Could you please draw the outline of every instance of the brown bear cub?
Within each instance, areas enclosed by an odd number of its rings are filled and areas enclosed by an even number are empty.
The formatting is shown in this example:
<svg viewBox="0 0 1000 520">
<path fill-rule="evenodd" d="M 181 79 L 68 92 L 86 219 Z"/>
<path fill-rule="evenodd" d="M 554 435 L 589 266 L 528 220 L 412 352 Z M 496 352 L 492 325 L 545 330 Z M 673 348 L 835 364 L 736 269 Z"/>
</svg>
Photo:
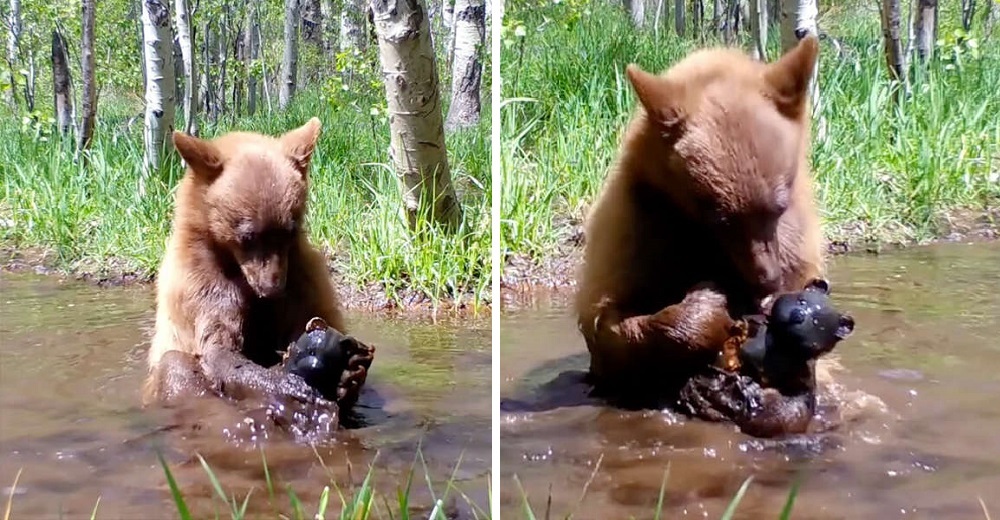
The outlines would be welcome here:
<svg viewBox="0 0 1000 520">
<path fill-rule="evenodd" d="M 652 75 L 631 64 L 626 71 L 640 104 L 626 132 L 615 164 L 586 221 L 584 261 L 578 277 L 577 322 L 591 355 L 590 374 L 596 392 L 645 406 L 670 402 L 690 376 L 715 360 L 731 331 L 735 317 L 757 313 L 775 294 L 798 291 L 824 270 L 820 228 L 808 168 L 808 85 L 818 53 L 817 39 L 808 37 L 773 64 L 758 63 L 735 49 L 707 49 L 694 52 L 661 75 Z"/>
<path fill-rule="evenodd" d="M 320 131 L 320 121 L 314 117 L 305 125 L 276 138 L 257 134 L 233 132 L 210 141 L 175 132 L 172 142 L 189 167 L 177 190 L 173 228 L 157 281 L 157 316 L 149 359 L 150 375 L 144 389 L 144 401 L 170 400 L 183 395 L 212 393 L 237 400 L 275 397 L 336 413 L 337 406 L 348 406 L 356 400 L 372 359 L 373 349 L 344 335 L 348 365 L 339 382 L 339 391 L 329 401 L 297 375 L 281 369 L 282 352 L 303 333 L 314 316 L 338 331 L 344 331 L 344 319 L 322 255 L 309 244 L 305 230 L 308 170 Z"/>
</svg>

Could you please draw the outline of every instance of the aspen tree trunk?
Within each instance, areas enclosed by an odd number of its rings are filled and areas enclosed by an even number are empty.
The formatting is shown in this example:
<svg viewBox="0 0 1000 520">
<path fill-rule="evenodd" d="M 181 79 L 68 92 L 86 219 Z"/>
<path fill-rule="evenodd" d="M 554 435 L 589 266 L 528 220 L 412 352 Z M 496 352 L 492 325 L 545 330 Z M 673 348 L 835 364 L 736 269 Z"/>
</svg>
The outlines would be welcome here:
<svg viewBox="0 0 1000 520">
<path fill-rule="evenodd" d="M 12 107 L 16 107 L 16 91 L 17 87 L 16 82 L 18 67 L 19 41 L 22 30 L 21 4 L 20 0 L 10 0 L 7 26 L 9 31 L 7 37 L 7 61 L 9 68 L 11 87 L 5 94 L 7 101 Z"/>
<path fill-rule="evenodd" d="M 411 228 L 416 226 L 422 208 L 429 208 L 431 220 L 453 228 L 461 221 L 461 211 L 450 176 L 439 95 L 439 83 L 436 61 L 430 38 L 430 28 L 422 0 L 371 0 L 374 25 L 378 38 L 379 55 L 386 92 L 391 138 L 390 155 L 402 187 L 404 209 Z"/>
<path fill-rule="evenodd" d="M 962 16 L 961 20 L 963 29 L 967 32 L 971 29 L 971 25 L 975 15 L 976 9 L 976 0 L 962 0 L 961 4 Z M 996 0 L 989 0 L 994 1 Z"/>
<path fill-rule="evenodd" d="M 818 36 L 818 29 L 816 21 L 818 14 L 816 0 L 781 0 L 780 24 L 782 52 L 786 52 L 795 47 L 799 40 L 809 35 Z M 821 104 L 818 77 L 818 72 L 820 60 L 817 56 L 816 64 L 811 78 L 809 91 L 812 104 L 812 115 L 817 118 L 817 139 L 823 139 L 825 135 L 825 121 L 820 115 Z"/>
<path fill-rule="evenodd" d="M 258 59 L 258 52 L 257 41 L 259 38 L 259 27 L 257 19 L 255 15 L 255 6 L 247 6 L 246 11 L 246 29 L 244 33 L 244 38 L 243 47 L 245 62 L 245 68 L 247 76 L 247 113 L 252 116 L 256 111 L 258 89 L 256 73 L 253 66 L 254 61 Z"/>
<path fill-rule="evenodd" d="M 718 35 L 723 31 L 723 22 L 725 18 L 724 9 L 726 9 L 722 0 L 713 0 L 713 16 L 712 21 L 713 29 L 712 27 L 713 34 Z"/>
<path fill-rule="evenodd" d="M 754 56 L 761 61 L 767 62 L 766 47 L 768 36 L 768 27 L 769 19 L 767 13 L 767 0 L 749 0 L 751 10 L 750 17 Z"/>
<path fill-rule="evenodd" d="M 456 0 L 454 15 L 454 61 L 452 71 L 452 94 L 450 106 L 446 121 L 446 128 L 450 129 L 474 126 L 479 122 L 481 109 L 481 88 L 482 64 L 480 56 L 485 43 L 485 6 L 483 0 Z"/>
<path fill-rule="evenodd" d="M 322 17 L 320 0 L 300 0 L 300 13 L 301 37 L 303 42 L 311 44 L 318 48 L 323 48 Z"/>
<path fill-rule="evenodd" d="M 227 113 L 227 80 L 229 49 L 229 40 L 231 29 L 231 10 L 230 3 L 227 1 L 222 3 L 222 14 L 221 21 L 216 37 L 215 59 L 218 64 L 217 91 L 214 97 L 216 109 L 216 116 Z"/>
<path fill-rule="evenodd" d="M 704 32 L 705 12 L 705 7 L 704 0 L 693 0 L 692 9 L 692 21 L 691 25 L 694 36 L 700 39 Z"/>
<path fill-rule="evenodd" d="M 285 0 L 284 29 L 284 49 L 281 72 L 281 83 L 279 93 L 279 109 L 286 109 L 295 94 L 297 75 L 298 47 L 298 19 L 299 9 L 298 0 Z"/>
<path fill-rule="evenodd" d="M 916 0 L 917 5 L 913 25 L 913 36 L 915 43 L 914 45 L 919 63 L 924 64 L 932 57 L 937 34 L 937 0 Z"/>
<path fill-rule="evenodd" d="M 213 64 L 214 32 L 211 23 L 206 20 L 202 26 L 202 44 L 201 48 L 202 58 L 202 64 L 199 91 L 199 99 L 205 114 L 209 116 L 214 122 L 215 114 L 213 99 L 214 95 L 213 80 L 211 69 Z"/>
<path fill-rule="evenodd" d="M 170 21 L 170 10 L 167 0 L 143 0 L 142 17 L 145 53 L 146 79 L 144 133 L 147 175 L 158 171 L 162 165 L 165 154 L 169 152 L 169 146 L 165 146 L 165 137 L 174 130 L 175 96 L 175 84 L 172 45 L 173 40 Z M 144 185 L 140 183 L 140 193 L 144 193 Z"/>
<path fill-rule="evenodd" d="M 92 140 L 95 125 L 97 96 L 95 76 L 95 60 L 94 55 L 95 33 L 95 0 L 82 0 L 81 78 L 82 88 L 81 102 L 82 111 L 78 136 L 78 151 L 83 151 L 88 149 Z"/>
<path fill-rule="evenodd" d="M 645 26 L 646 18 L 645 0 L 623 0 L 623 4 L 633 23 L 637 28 L 641 28 Z"/>
<path fill-rule="evenodd" d="M 355 50 L 364 50 L 367 46 L 367 42 L 365 32 L 365 21 L 367 6 L 365 0 L 344 0 L 340 21 L 340 48 L 342 51 Z"/>
<path fill-rule="evenodd" d="M 680 37 L 684 36 L 686 29 L 686 22 L 685 18 L 686 14 L 686 8 L 684 0 L 675 0 L 674 11 L 675 30 L 677 35 Z"/>
<path fill-rule="evenodd" d="M 51 58 L 53 82 L 54 102 L 58 131 L 64 137 L 69 136 L 73 127 L 72 104 L 72 97 L 70 91 L 71 79 L 65 40 L 57 29 L 52 29 Z"/>
<path fill-rule="evenodd" d="M 339 44 L 339 21 L 335 13 L 333 0 L 321 0 L 322 31 L 323 51 L 323 56 L 331 60 L 335 57 Z"/>
<path fill-rule="evenodd" d="M 905 88 L 906 77 L 905 72 L 905 63 L 900 33 L 901 21 L 899 0 L 881 0 L 881 21 L 885 56 L 890 76 L 893 81 L 892 90 L 893 100 L 898 105 L 901 101 L 901 95 Z"/>
<path fill-rule="evenodd" d="M 197 66 L 195 62 L 191 38 L 191 29 L 190 10 L 187 0 L 175 0 L 175 20 L 183 65 L 183 73 L 184 95 L 183 104 L 184 132 L 196 136 L 198 132 L 197 120 L 198 90 L 194 83 L 197 76 Z"/>
</svg>

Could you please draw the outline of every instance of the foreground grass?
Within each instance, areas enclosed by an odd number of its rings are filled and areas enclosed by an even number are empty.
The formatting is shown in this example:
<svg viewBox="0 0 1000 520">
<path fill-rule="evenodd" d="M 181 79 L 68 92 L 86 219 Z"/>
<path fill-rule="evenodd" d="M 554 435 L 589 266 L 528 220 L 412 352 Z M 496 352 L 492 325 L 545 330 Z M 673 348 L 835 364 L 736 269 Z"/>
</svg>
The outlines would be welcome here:
<svg viewBox="0 0 1000 520">
<path fill-rule="evenodd" d="M 416 296 L 475 304 L 488 301 L 490 290 L 490 176 L 489 119 L 484 119 L 478 127 L 446 136 L 451 169 L 463 205 L 464 222 L 456 235 L 442 234 L 424 223 L 417 233 L 409 231 L 402 216 L 399 188 L 388 160 L 389 133 L 384 113 L 372 114 L 372 94 L 335 104 L 324 100 L 316 91 L 307 91 L 289 109 L 203 125 L 202 136 L 212 136 L 234 129 L 278 134 L 305 123 L 311 116 L 319 116 L 324 126 L 311 171 L 309 227 L 313 241 L 333 253 L 335 263 L 347 282 L 360 289 L 376 285 L 394 299 Z M 139 192 L 142 158 L 142 119 L 127 125 L 128 117 L 141 113 L 138 107 L 104 98 L 88 166 L 75 159 L 71 145 L 51 135 L 51 124 L 22 125 L 20 118 L 0 112 L 0 246 L 42 248 L 50 252 L 60 267 L 86 271 L 155 273 L 169 231 L 173 191 L 183 170 L 175 163 L 165 168 L 162 175 L 146 180 L 144 193 Z"/>
<path fill-rule="evenodd" d="M 374 481 L 376 454 L 360 486 L 342 489 L 331 479 L 331 485 L 324 486 L 315 505 L 304 504 L 289 485 L 279 490 L 269 470 L 265 454 L 261 451 L 262 465 L 265 479 L 264 490 L 273 518 L 287 520 L 338 518 L 342 520 L 401 519 L 419 518 L 429 520 L 447 520 L 445 507 L 452 495 L 457 494 L 468 504 L 473 518 L 488 520 L 490 515 L 454 485 L 455 476 L 461 463 L 461 457 L 441 492 L 435 492 L 422 452 L 418 449 L 403 486 L 395 490 L 391 505 L 389 495 L 377 492 Z M 223 518 L 219 511 L 220 504 L 230 519 L 237 520 L 248 518 L 248 506 L 255 490 L 251 489 L 241 498 L 227 492 L 214 471 L 201 455 L 196 455 L 215 493 L 212 503 L 215 513 L 214 518 Z M 166 461 L 158 454 L 158 460 L 164 474 L 178 518 L 182 520 L 189 520 L 205 517 L 192 514 L 192 509 Z M 433 505 L 429 508 L 410 503 L 417 463 L 423 468 L 424 477 Z M 18 517 L 12 516 L 13 496 L 21 474 L 19 470 L 7 499 L 3 520 L 10 520 Z M 101 519 L 99 497 L 91 514 L 91 520 Z M 288 503 L 284 508 L 279 505 L 278 491 L 284 492 Z M 419 509 L 431 509 L 427 517 L 414 512 Z M 320 458 L 321 465 L 326 466 Z"/>
<path fill-rule="evenodd" d="M 824 133 L 814 132 L 812 164 L 828 236 L 834 240 L 906 241 L 933 237 L 942 218 L 957 209 L 980 209 L 996 202 L 1000 191 L 1000 98 L 995 93 L 1000 80 L 1000 41 L 978 42 L 979 58 L 970 58 L 969 48 L 956 67 L 952 42 L 940 49 L 942 57 L 915 81 L 912 96 L 898 109 L 892 105 L 877 14 L 866 4 L 827 15 L 823 26 L 843 44 L 844 56 L 839 58 L 829 44 L 822 45 L 820 80 Z M 700 44 L 688 39 L 679 39 L 668 31 L 638 30 L 631 26 L 619 4 L 584 0 L 545 2 L 524 0 L 510 4 L 504 22 L 501 176 L 502 202 L 501 242 L 503 255 L 519 254 L 538 259 L 555 253 L 564 222 L 580 220 L 597 192 L 616 152 L 619 136 L 634 108 L 634 97 L 623 71 L 627 63 L 637 63 L 647 70 L 663 70 Z M 941 39 L 952 40 L 950 24 L 942 20 Z M 772 34 L 771 57 L 778 52 L 777 34 Z M 943 20 L 951 19 L 945 11 L 959 8 L 942 4 Z"/>
</svg>

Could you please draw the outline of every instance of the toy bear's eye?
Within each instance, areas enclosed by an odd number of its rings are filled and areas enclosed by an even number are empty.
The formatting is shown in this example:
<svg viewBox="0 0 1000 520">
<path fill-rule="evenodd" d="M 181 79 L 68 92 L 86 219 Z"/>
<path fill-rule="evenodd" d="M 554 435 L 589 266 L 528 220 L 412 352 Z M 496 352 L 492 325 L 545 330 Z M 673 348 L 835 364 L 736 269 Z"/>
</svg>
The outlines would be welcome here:
<svg viewBox="0 0 1000 520">
<path fill-rule="evenodd" d="M 797 325 L 805 322 L 806 318 L 806 313 L 800 308 L 795 308 L 790 311 L 789 317 L 789 322 L 794 325 Z"/>
</svg>

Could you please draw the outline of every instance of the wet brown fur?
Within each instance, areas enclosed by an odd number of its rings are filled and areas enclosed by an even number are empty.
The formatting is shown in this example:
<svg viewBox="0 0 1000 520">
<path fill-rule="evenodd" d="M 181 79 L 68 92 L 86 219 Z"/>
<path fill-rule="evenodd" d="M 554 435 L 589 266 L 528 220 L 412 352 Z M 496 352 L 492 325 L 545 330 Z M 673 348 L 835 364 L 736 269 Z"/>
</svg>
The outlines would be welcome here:
<svg viewBox="0 0 1000 520">
<path fill-rule="evenodd" d="M 824 270 L 821 235 L 808 168 L 808 84 L 818 50 L 817 40 L 808 37 L 774 64 L 758 63 L 735 49 L 707 49 L 694 52 L 658 77 L 630 65 L 626 72 L 641 102 L 624 136 L 617 160 L 586 221 L 584 262 L 578 275 L 577 320 L 591 355 L 590 375 L 597 387 L 616 394 L 642 397 L 675 392 L 691 373 L 714 360 L 728 337 L 734 317 L 759 310 L 763 298 L 776 293 L 797 290 Z"/>
<path fill-rule="evenodd" d="M 322 255 L 309 244 L 304 227 L 309 162 L 320 131 L 320 122 L 315 117 L 305 125 L 276 138 L 250 133 L 230 133 L 208 142 L 176 131 L 172 140 L 189 167 L 176 193 L 173 229 L 158 276 L 156 325 L 148 360 L 150 375 L 143 390 L 144 402 L 209 391 L 237 398 L 254 393 L 285 393 L 309 401 L 309 389 L 278 371 L 264 369 L 281 361 L 279 352 L 304 332 L 307 321 L 317 316 L 344 333 L 344 322 L 338 299 Z"/>
</svg>

